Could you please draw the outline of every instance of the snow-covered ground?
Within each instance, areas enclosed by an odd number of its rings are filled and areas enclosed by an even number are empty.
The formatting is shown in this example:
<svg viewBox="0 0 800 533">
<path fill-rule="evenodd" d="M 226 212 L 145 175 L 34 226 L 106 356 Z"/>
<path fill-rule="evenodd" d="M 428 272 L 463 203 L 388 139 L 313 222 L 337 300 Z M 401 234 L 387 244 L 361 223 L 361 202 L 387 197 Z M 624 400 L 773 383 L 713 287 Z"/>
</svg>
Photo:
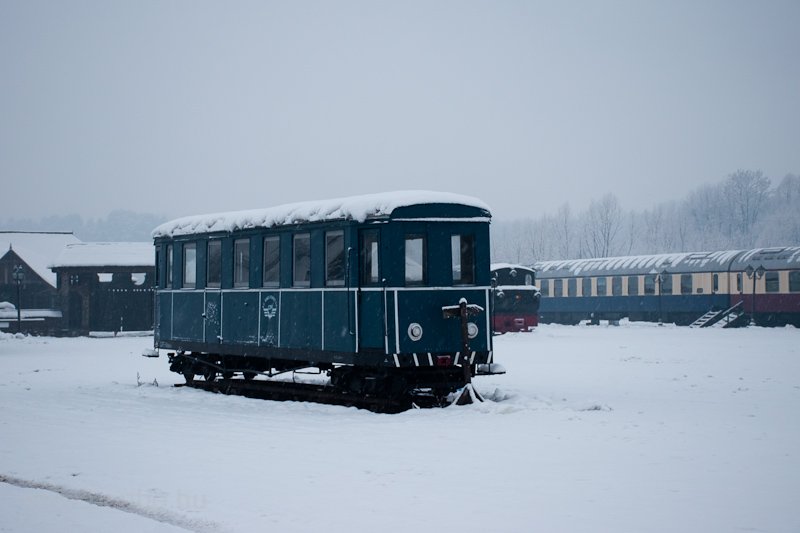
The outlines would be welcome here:
<svg viewBox="0 0 800 533">
<path fill-rule="evenodd" d="M 543 326 L 533 333 L 504 335 L 495 339 L 496 358 L 509 374 L 476 379 L 476 386 L 490 401 L 477 405 L 381 415 L 345 407 L 252 400 L 169 386 L 183 379 L 168 372 L 166 358 L 150 359 L 139 355 L 153 343 L 149 338 L 53 339 L 0 336 L 0 532 L 106 531 L 293 532 L 453 531 L 474 532 L 657 532 L 800 531 L 800 330 L 751 328 L 744 330 L 694 329 L 623 323 L 621 327 Z"/>
</svg>

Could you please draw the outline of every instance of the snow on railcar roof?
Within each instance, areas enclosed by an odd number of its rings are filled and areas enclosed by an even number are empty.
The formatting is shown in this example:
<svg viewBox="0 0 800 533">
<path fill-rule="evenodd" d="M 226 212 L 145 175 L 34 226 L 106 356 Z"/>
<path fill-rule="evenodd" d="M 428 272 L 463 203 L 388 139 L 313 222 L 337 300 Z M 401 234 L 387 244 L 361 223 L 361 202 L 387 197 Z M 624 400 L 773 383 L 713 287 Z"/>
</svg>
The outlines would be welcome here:
<svg viewBox="0 0 800 533">
<path fill-rule="evenodd" d="M 151 233 L 154 238 L 217 232 L 229 232 L 241 229 L 295 224 L 307 222 L 319 222 L 337 220 L 354 220 L 362 222 L 369 218 L 389 216 L 396 209 L 415 205 L 436 204 L 464 205 L 489 211 L 489 207 L 479 199 L 461 194 L 415 190 L 409 190 L 356 196 L 317 201 L 302 202 L 280 205 L 268 208 L 183 217 L 160 225 Z"/>
<path fill-rule="evenodd" d="M 92 242 L 90 243 L 81 243 L 69 244 L 64 248 L 50 267 L 54 268 L 77 267 L 151 267 L 155 265 L 154 249 L 152 242 Z"/>
</svg>

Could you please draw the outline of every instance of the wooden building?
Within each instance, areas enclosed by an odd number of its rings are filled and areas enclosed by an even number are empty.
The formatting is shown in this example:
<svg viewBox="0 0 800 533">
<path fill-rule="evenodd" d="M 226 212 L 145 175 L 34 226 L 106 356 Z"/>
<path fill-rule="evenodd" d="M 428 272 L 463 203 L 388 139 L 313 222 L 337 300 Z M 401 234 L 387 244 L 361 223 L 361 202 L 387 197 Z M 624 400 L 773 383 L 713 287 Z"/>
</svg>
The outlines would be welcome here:
<svg viewBox="0 0 800 533">
<path fill-rule="evenodd" d="M 58 295 L 63 316 L 63 327 L 68 334 L 83 335 L 93 332 L 149 331 L 153 328 L 153 290 L 155 271 L 154 247 L 150 242 L 116 243 L 79 243 L 66 246 L 51 267 L 58 277 Z"/>
</svg>

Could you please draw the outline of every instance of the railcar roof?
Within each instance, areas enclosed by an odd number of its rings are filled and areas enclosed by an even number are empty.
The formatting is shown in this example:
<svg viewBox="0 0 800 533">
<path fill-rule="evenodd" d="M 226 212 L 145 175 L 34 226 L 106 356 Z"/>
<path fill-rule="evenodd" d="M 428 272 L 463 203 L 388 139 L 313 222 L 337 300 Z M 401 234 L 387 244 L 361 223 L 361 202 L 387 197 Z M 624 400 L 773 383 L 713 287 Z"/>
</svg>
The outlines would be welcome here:
<svg viewBox="0 0 800 533">
<path fill-rule="evenodd" d="M 390 217 L 398 208 L 429 205 L 458 205 L 473 208 L 483 217 L 490 217 L 490 209 L 484 202 L 472 197 L 458 194 L 428 191 L 396 191 L 390 192 L 349 197 L 334 199 L 294 203 L 261 209 L 250 210 L 183 217 L 160 225 L 152 233 L 153 238 L 220 232 L 231 232 L 236 230 L 339 220 L 353 220 L 362 222 L 368 219 Z"/>
<path fill-rule="evenodd" d="M 575 276 L 598 276 L 615 274 L 626 275 L 636 275 L 663 272 L 702 272 L 743 271 L 749 264 L 756 268 L 761 265 L 768 270 L 791 268 L 800 268 L 800 247 L 782 247 L 780 248 L 762 248 L 751 250 L 735 250 L 708 252 L 698 252 L 632 256 L 556 261 L 544 261 L 533 264 L 540 278 L 549 278 Z"/>
<path fill-rule="evenodd" d="M 67 244 L 52 264 L 50 268 L 89 267 L 154 267 L 155 261 L 153 244 L 149 242 L 94 242 L 90 243 L 83 243 Z"/>
</svg>

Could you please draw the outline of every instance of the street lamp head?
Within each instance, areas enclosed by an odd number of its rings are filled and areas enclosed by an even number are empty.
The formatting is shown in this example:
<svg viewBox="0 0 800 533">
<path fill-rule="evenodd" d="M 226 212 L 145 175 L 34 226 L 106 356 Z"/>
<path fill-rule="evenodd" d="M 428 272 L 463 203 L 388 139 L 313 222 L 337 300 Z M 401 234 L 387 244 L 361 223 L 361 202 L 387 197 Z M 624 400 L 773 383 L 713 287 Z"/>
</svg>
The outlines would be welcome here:
<svg viewBox="0 0 800 533">
<path fill-rule="evenodd" d="M 754 269 L 751 264 L 746 267 L 745 272 L 748 278 L 752 278 L 755 270 Z"/>
<path fill-rule="evenodd" d="M 766 269 L 762 266 L 764 265 L 759 265 L 759 266 L 755 271 L 756 276 L 760 279 L 761 278 L 763 277 L 766 271 Z"/>
<path fill-rule="evenodd" d="M 22 283 L 24 281 L 25 275 L 24 269 L 22 265 L 16 265 L 13 269 L 12 276 L 13 280 L 18 284 Z"/>
</svg>

